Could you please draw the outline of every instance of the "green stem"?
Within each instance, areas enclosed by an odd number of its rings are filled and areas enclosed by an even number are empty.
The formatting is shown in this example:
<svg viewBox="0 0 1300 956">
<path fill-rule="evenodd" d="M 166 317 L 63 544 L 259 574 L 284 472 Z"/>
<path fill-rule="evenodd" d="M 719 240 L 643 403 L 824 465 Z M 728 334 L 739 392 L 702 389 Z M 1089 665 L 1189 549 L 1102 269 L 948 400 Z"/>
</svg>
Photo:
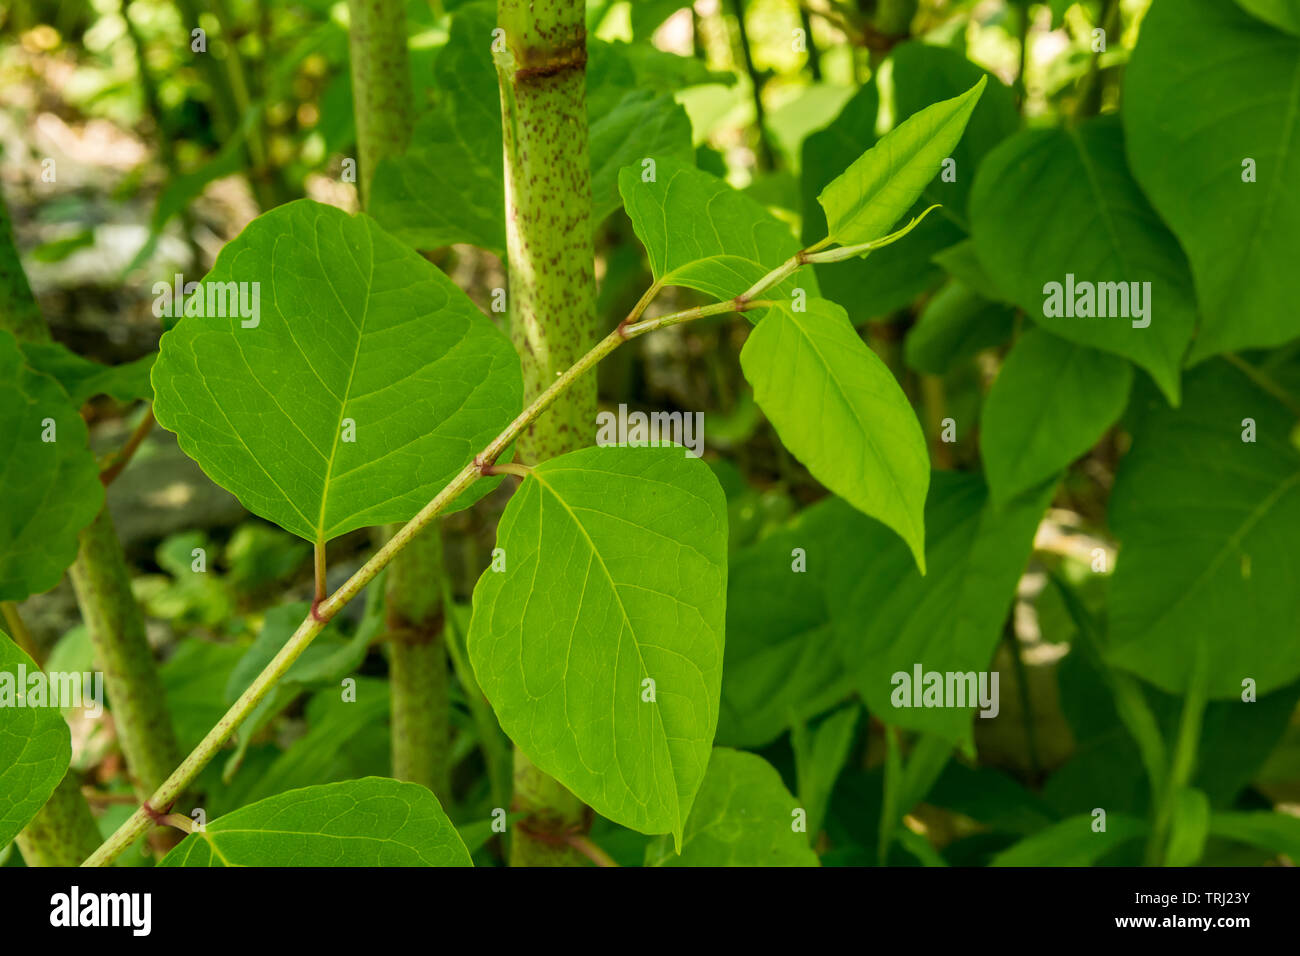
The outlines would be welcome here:
<svg viewBox="0 0 1300 956">
<path fill-rule="evenodd" d="M 107 507 L 81 532 L 79 553 L 70 570 L 74 588 L 95 649 L 96 662 L 102 670 L 113 711 L 114 723 L 139 796 L 153 792 L 165 779 L 180 757 L 161 680 L 146 635 L 143 616 L 131 590 L 129 571 Z"/>
<path fill-rule="evenodd" d="M 77 866 L 94 852 L 101 839 L 94 817 L 81 790 L 80 774 L 70 769 L 44 806 L 18 835 L 16 841 L 26 864 L 31 867 L 68 867 Z"/>
<path fill-rule="evenodd" d="M 543 395 L 564 371 L 581 361 L 598 336 L 591 218 L 591 191 L 585 87 L 586 46 L 585 5 L 581 0 L 500 0 L 497 15 L 509 51 L 496 59 L 502 107 L 510 329 L 523 369 L 526 399 Z M 513 808 L 522 814 L 511 841 L 511 865 L 583 865 L 586 859 L 562 838 L 568 834 L 585 832 L 589 815 L 584 805 L 515 750 Z M 542 461 L 585 446 L 596 415 L 596 380 L 592 376 L 557 398 L 545 417 L 534 419 L 518 443 L 523 461 Z"/>
</svg>

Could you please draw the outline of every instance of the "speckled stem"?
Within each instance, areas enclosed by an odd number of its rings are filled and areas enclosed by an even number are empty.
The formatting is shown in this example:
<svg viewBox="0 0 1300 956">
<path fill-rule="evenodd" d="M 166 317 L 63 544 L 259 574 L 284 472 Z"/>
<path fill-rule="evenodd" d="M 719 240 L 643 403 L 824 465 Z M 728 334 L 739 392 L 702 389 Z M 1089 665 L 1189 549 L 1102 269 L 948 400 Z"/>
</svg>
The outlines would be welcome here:
<svg viewBox="0 0 1300 956">
<path fill-rule="evenodd" d="M 401 0 L 348 0 L 350 19 L 350 51 L 354 108 L 359 156 L 359 183 L 362 206 L 366 206 L 376 165 L 383 158 L 404 153 L 411 135 L 413 102 L 408 61 L 404 9 Z"/>
<path fill-rule="evenodd" d="M 97 666 L 102 670 L 117 732 L 138 795 L 144 799 L 166 779 L 181 758 L 161 680 L 148 643 L 143 616 L 131 590 L 129 571 L 107 507 L 81 534 L 79 554 L 70 571 L 76 595 L 94 647 Z"/>
<path fill-rule="evenodd" d="M 505 34 L 507 53 L 497 57 L 502 106 L 510 328 L 523 366 L 526 402 L 538 397 L 565 370 L 579 361 L 598 340 L 592 239 L 590 169 L 585 98 L 585 4 L 580 0 L 499 0 L 498 21 Z M 515 828 L 511 846 L 511 865 L 586 865 L 588 861 L 565 841 L 565 833 L 585 831 L 590 816 L 584 805 L 516 750 L 513 808 L 524 815 Z M 590 375 L 578 381 L 527 428 L 518 443 L 519 459 L 534 464 L 590 444 L 596 417 L 596 378 Z"/>
<path fill-rule="evenodd" d="M 420 784 L 433 791 L 445 807 L 449 800 L 450 711 L 448 661 L 444 641 L 441 579 L 443 572 L 440 526 L 435 521 L 392 561 L 385 581 L 392 709 L 391 732 L 393 777 Z"/>
<path fill-rule="evenodd" d="M 101 839 L 97 825 L 82 792 L 80 775 L 70 769 L 44 806 L 16 838 L 16 842 L 28 867 L 77 867 L 96 850 Z"/>
</svg>

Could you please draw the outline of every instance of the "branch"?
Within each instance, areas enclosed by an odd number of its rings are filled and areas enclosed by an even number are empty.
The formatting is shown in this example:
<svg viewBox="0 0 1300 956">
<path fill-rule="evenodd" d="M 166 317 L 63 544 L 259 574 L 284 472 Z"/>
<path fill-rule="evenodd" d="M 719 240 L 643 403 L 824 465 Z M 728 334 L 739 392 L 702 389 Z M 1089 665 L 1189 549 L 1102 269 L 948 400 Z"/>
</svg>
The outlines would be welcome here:
<svg viewBox="0 0 1300 956">
<path fill-rule="evenodd" d="M 808 251 L 800 251 L 734 300 L 672 313 L 643 323 L 637 321 L 653 299 L 645 295 L 626 319 L 559 377 L 336 591 L 313 608 L 274 658 L 174 772 L 158 787 L 144 807 L 138 808 L 83 865 L 107 866 L 149 828 L 155 817 L 148 807 L 169 807 L 204 768 L 333 617 L 365 588 L 419 533 L 479 478 L 504 466 L 494 466 L 497 457 L 516 440 L 522 431 L 580 378 L 624 342 L 654 330 L 711 315 L 768 307 L 770 302 L 754 298 L 798 269 L 807 260 Z"/>
</svg>

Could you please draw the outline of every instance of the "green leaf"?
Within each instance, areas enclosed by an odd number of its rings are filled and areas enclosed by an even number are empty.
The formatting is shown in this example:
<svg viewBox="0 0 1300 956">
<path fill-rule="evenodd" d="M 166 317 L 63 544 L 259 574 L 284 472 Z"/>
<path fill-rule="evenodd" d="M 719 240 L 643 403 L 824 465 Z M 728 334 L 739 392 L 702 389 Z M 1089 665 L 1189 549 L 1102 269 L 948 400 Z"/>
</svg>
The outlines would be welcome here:
<svg viewBox="0 0 1300 956">
<path fill-rule="evenodd" d="M 68 768 L 71 755 L 70 732 L 59 708 L 47 706 L 28 706 L 26 695 L 28 683 L 20 683 L 20 677 L 43 673 L 40 668 L 2 632 L 0 632 L 0 847 L 8 844 L 40 810 L 62 780 Z"/>
<path fill-rule="evenodd" d="M 1008 298 L 987 273 L 979 259 L 975 242 L 971 238 L 963 240 L 939 252 L 932 256 L 933 261 L 941 266 L 951 276 L 965 285 L 968 289 L 991 302 L 1008 303 Z"/>
<path fill-rule="evenodd" d="M 731 557 L 728 585 L 727 632 L 720 716 L 716 738 L 719 744 L 754 748 L 771 742 L 795 721 L 808 720 L 845 698 L 852 690 L 853 680 L 836 642 L 829 613 L 824 571 L 834 562 L 844 559 L 840 548 L 844 513 L 851 510 L 844 502 L 830 497 L 802 511 L 793 523 Z M 796 549 L 802 549 L 803 571 L 796 571 Z"/>
<path fill-rule="evenodd" d="M 754 754 L 723 748 L 715 748 L 677 856 L 666 837 L 648 846 L 645 865 L 687 867 L 819 866 L 818 858 L 808 845 L 807 834 L 793 830 L 798 804 L 772 766 Z"/>
<path fill-rule="evenodd" d="M 1184 787 L 1179 790 L 1174 803 L 1169 841 L 1165 854 L 1165 865 L 1177 867 L 1193 866 L 1199 861 L 1204 851 L 1210 819 L 1210 803 L 1205 793 L 1193 787 Z"/>
<path fill-rule="evenodd" d="M 952 154 L 985 87 L 988 78 L 982 76 L 972 88 L 959 96 L 933 104 L 910 116 L 860 157 L 843 173 L 823 189 L 818 199 L 826 214 L 830 240 L 844 245 L 866 242 L 884 236 L 915 203 L 931 180 L 939 173 L 943 160 Z"/>
<path fill-rule="evenodd" d="M 982 409 L 980 447 L 993 500 L 1000 505 L 1056 474 L 1093 446 L 1125 410 L 1132 381 L 1132 367 L 1122 359 L 1066 341 L 1040 329 L 1032 329 L 1019 339 L 1008 354 Z"/>
<path fill-rule="evenodd" d="M 190 834 L 160 862 L 159 866 L 258 866 L 283 867 L 315 866 L 346 867 L 472 866 L 469 853 L 435 797 L 426 787 L 385 778 L 367 778 L 304 788 L 265 799 L 210 821 L 203 832 Z"/>
<path fill-rule="evenodd" d="M 312 696 L 306 709 L 308 730 L 277 755 L 267 767 L 259 770 L 243 798 L 244 803 L 254 801 L 298 788 L 355 777 L 363 773 L 382 772 L 391 765 L 390 733 L 387 719 L 389 714 L 389 686 L 382 680 L 360 677 L 355 686 L 355 700 L 344 700 L 337 685 Z"/>
<path fill-rule="evenodd" d="M 717 720 L 722 663 L 726 581 L 726 505 L 722 491 L 709 467 L 677 446 L 651 448 L 595 447 L 560 456 L 535 467 L 511 500 L 499 524 L 498 545 L 505 551 L 506 572 L 485 571 L 475 590 L 468 648 L 475 673 L 505 732 L 533 762 L 605 817 L 644 833 L 673 833 L 679 841 L 708 760 Z"/>
<path fill-rule="evenodd" d="M 149 375 L 157 355 L 151 354 L 135 361 L 116 366 L 107 366 L 85 359 L 58 343 L 30 342 L 21 346 L 26 363 L 30 368 L 55 378 L 69 395 L 73 403 L 79 407 L 95 395 L 105 394 L 123 403 L 152 398 L 153 393 Z"/>
<path fill-rule="evenodd" d="M 1014 312 L 1003 304 L 989 301 L 974 292 L 959 280 L 946 286 L 929 301 L 917 322 L 909 331 L 905 340 L 905 361 L 910 368 L 936 375 L 945 374 L 957 360 L 1010 340 L 1014 329 Z"/>
<path fill-rule="evenodd" d="M 897 727 L 931 732 L 951 742 L 968 735 L 977 704 L 960 707 L 894 707 L 895 674 L 912 675 L 917 664 L 926 672 L 970 673 L 987 670 L 1030 553 L 1034 534 L 1055 486 L 1051 482 L 997 510 L 988 501 L 984 485 L 976 476 L 936 470 L 925 515 L 928 575 L 921 577 L 904 547 L 883 527 L 844 508 L 843 557 L 826 568 L 826 588 L 838 640 L 869 710 Z"/>
<path fill-rule="evenodd" d="M 1225 812 L 1212 814 L 1209 824 L 1210 835 L 1243 843 L 1288 856 L 1292 861 L 1300 860 L 1300 818 L 1279 812 Z"/>
<path fill-rule="evenodd" d="M 840 306 L 826 300 L 809 299 L 802 313 L 782 301 L 767 312 L 742 348 L 741 365 L 758 402 L 784 443 L 818 480 L 858 509 L 892 527 L 908 543 L 923 574 L 925 567 L 923 510 L 929 481 L 929 457 L 924 435 L 909 402 L 887 367 L 863 342 Z"/>
<path fill-rule="evenodd" d="M 260 284 L 260 317 L 252 328 L 239 316 L 186 315 L 163 339 L 153 375 L 158 423 L 178 434 L 180 445 L 214 481 L 233 492 L 249 510 L 310 541 L 323 541 L 359 527 L 408 520 L 519 413 L 523 389 L 518 359 L 506 336 L 439 270 L 363 216 L 353 218 L 332 207 L 304 200 L 279 207 L 258 218 L 223 249 L 202 288 L 235 282 Z M 491 489 L 477 485 L 455 503 L 462 508 Z"/>
<path fill-rule="evenodd" d="M 87 428 L 76 406 L 55 379 L 26 367 L 15 336 L 0 329 L 0 531 L 0 600 L 21 600 L 54 587 L 77 555 L 79 531 L 95 519 L 105 499 L 95 459 L 87 447 Z"/>
<path fill-rule="evenodd" d="M 634 230 L 645 247 L 654 279 L 663 285 L 689 287 L 723 300 L 742 294 L 759 279 L 800 250 L 800 245 L 788 226 L 754 200 L 707 173 L 671 160 L 657 162 L 654 181 L 644 181 L 640 166 L 623 168 L 619 177 L 619 187 Z M 801 287 L 810 295 L 816 295 L 816 280 L 811 269 L 806 266 L 768 291 L 771 296 L 789 296 L 794 288 Z"/>
<path fill-rule="evenodd" d="M 1115 116 L 1090 120 L 1072 129 L 1039 129 L 1020 132 L 993 151 L 979 169 L 970 203 L 973 235 L 980 260 L 994 282 L 1043 327 L 1062 338 L 1128 358 L 1148 371 L 1172 404 L 1179 400 L 1179 372 L 1197 319 L 1188 268 L 1178 242 L 1149 206 L 1125 164 L 1122 130 Z M 1065 309 L 1066 283 L 1094 283 L 1097 307 L 1104 297 L 1109 312 L 1129 311 L 1129 316 L 1079 317 L 1071 311 L 1053 316 L 1045 314 L 1049 302 Z M 1128 295 L 1132 283 L 1151 283 L 1138 286 L 1147 314 L 1138 319 Z M 1051 296 L 1047 284 L 1058 283 L 1057 295 Z"/>
<path fill-rule="evenodd" d="M 870 256 L 816 267 L 816 274 L 826 298 L 845 304 L 855 325 L 908 305 L 916 296 L 941 282 L 944 273 L 930 261 L 933 255 L 964 238 L 961 229 L 946 217 L 935 214 L 925 218 L 905 240 L 874 251 Z M 802 239 L 809 247 L 827 236 L 826 215 L 815 200 L 824 187 L 875 142 L 879 97 L 874 81 L 860 88 L 829 126 L 808 136 L 803 145 L 801 168 L 801 188 L 803 215 Z M 918 216 L 925 206 L 920 201 L 908 211 L 909 218 Z"/>
<path fill-rule="evenodd" d="M 1295 307 L 1292 270 L 1300 243 L 1300 195 L 1293 186 L 1300 178 L 1300 123 L 1295 119 L 1300 88 L 1300 37 L 1279 32 L 1249 16 L 1235 4 L 1211 0 L 1189 0 L 1181 5 L 1156 4 L 1143 22 L 1141 39 L 1126 71 L 1123 118 L 1134 175 L 1189 256 L 1203 323 L 1189 358 L 1194 362 L 1224 351 L 1279 344 L 1300 335 L 1300 318 Z M 1243 182 L 1247 158 L 1256 163 L 1256 182 Z"/>
<path fill-rule="evenodd" d="M 792 745 L 794 750 L 800 802 L 807 813 L 807 833 L 810 843 L 814 843 L 820 831 L 835 783 L 848 758 L 858 722 L 860 707 L 853 703 L 829 715 L 815 729 L 809 730 L 803 723 L 796 725 L 792 735 Z"/>
<path fill-rule="evenodd" d="M 179 745 L 187 752 L 197 745 L 207 733 L 227 712 L 229 703 L 223 693 L 229 674 L 241 657 L 238 645 L 199 640 L 180 641 L 175 653 L 159 668 Z"/>
<path fill-rule="evenodd" d="M 1237 0 L 1238 4 L 1248 12 L 1267 23 L 1293 34 L 1300 35 L 1300 0 Z"/>
<path fill-rule="evenodd" d="M 1240 698 L 1245 678 L 1255 679 L 1259 695 L 1287 685 L 1300 676 L 1300 644 L 1280 637 L 1300 628 L 1300 587 L 1292 544 L 1280 530 L 1300 526 L 1300 454 L 1288 439 L 1295 416 L 1236 369 L 1219 360 L 1188 374 L 1184 407 L 1175 413 L 1149 394 L 1133 399 L 1132 449 L 1120 463 L 1109 507 L 1111 527 L 1122 545 L 1111 588 L 1109 660 L 1171 693 L 1182 693 L 1188 685 L 1197 644 L 1208 645 L 1211 698 Z M 1247 419 L 1252 420 L 1256 441 L 1246 443 Z"/>
<path fill-rule="evenodd" d="M 1117 813 L 1109 813 L 1106 818 L 1106 831 L 1095 833 L 1091 814 L 1072 817 L 1038 832 L 999 854 L 992 861 L 991 866 L 1031 867 L 1036 866 L 1089 866 L 1120 846 L 1145 835 L 1147 828 L 1144 821 Z"/>
</svg>

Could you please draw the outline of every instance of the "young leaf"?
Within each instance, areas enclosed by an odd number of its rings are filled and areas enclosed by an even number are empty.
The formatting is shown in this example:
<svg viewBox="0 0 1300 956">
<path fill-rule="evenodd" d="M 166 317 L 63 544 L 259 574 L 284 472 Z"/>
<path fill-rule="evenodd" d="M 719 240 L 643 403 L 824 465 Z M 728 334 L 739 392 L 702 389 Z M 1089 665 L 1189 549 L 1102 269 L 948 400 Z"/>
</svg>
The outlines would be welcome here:
<svg viewBox="0 0 1300 956">
<path fill-rule="evenodd" d="M 960 140 L 970 117 L 987 83 L 987 76 L 982 76 L 972 88 L 959 96 L 933 104 L 917 112 L 883 137 L 822 191 L 817 199 L 826 213 L 830 240 L 843 245 L 865 242 L 884 236 L 915 203 Z"/>
<path fill-rule="evenodd" d="M 743 347 L 740 363 L 758 402 L 784 443 L 818 480 L 857 508 L 894 529 L 908 543 L 923 574 L 925 567 L 923 510 L 931 471 L 925 438 L 909 402 L 887 367 L 864 343 L 840 306 L 823 299 L 808 299 L 805 311 L 797 311 L 787 302 L 779 301 L 762 319 Z"/>
<path fill-rule="evenodd" d="M 867 257 L 814 267 L 825 298 L 844 304 L 855 326 L 905 306 L 920 294 L 942 282 L 943 272 L 930 261 L 934 254 L 957 243 L 965 235 L 960 227 L 938 209 L 922 221 L 906 240 L 881 248 Z M 802 237 L 806 247 L 817 243 L 827 235 L 826 216 L 815 199 L 824 188 L 876 141 L 876 126 L 879 110 L 879 95 L 874 80 L 858 90 L 830 125 L 808 136 L 803 145 L 800 177 L 803 212 Z M 908 219 L 918 216 L 930 203 L 921 199 L 905 214 Z"/>
<path fill-rule="evenodd" d="M 0 433 L 3 450 L 0 465 L 0 600 L 19 600 L 54 587 L 77 555 L 79 531 L 95 519 L 103 503 L 104 493 L 95 459 L 87 447 L 87 429 L 78 409 L 55 379 L 27 368 L 15 337 L 0 329 Z"/>
<path fill-rule="evenodd" d="M 757 202 L 708 173 L 671 161 L 660 161 L 656 166 L 654 179 L 647 181 L 640 166 L 627 167 L 620 172 L 619 187 L 634 230 L 646 249 L 654 278 L 663 285 L 689 287 L 724 300 L 740 295 L 764 275 L 800 250 L 800 244 L 788 227 Z M 793 289 L 800 286 L 811 296 L 818 291 L 811 267 L 804 267 L 768 292 L 773 296 L 789 296 Z"/>
<path fill-rule="evenodd" d="M 7 845 L 40 810 L 67 772 L 71 755 L 70 732 L 58 707 L 29 705 L 27 682 L 19 684 L 21 667 L 27 676 L 41 674 L 41 669 L 4 633 L 0 631 L 0 845 Z"/>
<path fill-rule="evenodd" d="M 485 570 L 475 590 L 468 648 L 474 671 L 505 732 L 533 762 L 605 817 L 646 834 L 672 832 L 679 841 L 708 760 L 717 720 L 722 662 L 726 583 L 726 506 L 722 491 L 709 467 L 677 446 L 652 448 L 594 447 L 560 456 L 535 467 L 511 500 L 499 524 L 498 545 L 505 551 L 506 571 Z"/>
<path fill-rule="evenodd" d="M 1177 241 L 1148 204 L 1125 164 L 1123 135 L 1117 118 L 1110 116 L 1090 120 L 1073 129 L 1039 129 L 1023 131 L 996 148 L 980 166 L 970 203 L 973 235 L 981 262 L 994 282 L 1037 323 L 1058 336 L 1130 359 L 1148 371 L 1172 404 L 1179 400 L 1179 374 L 1197 320 L 1188 267 Z M 1077 315 L 1075 305 L 1091 303 L 1091 317 Z M 1104 303 L 1108 317 L 1098 317 Z M 1135 306 L 1140 298 L 1143 316 Z"/>
<path fill-rule="evenodd" d="M 246 866 L 281 867 L 320 866 L 343 867 L 472 866 L 468 851 L 434 795 L 422 786 L 379 777 L 369 777 L 295 790 L 262 800 L 208 822 L 203 832 L 191 833 L 158 864 L 162 866 L 211 867 Z"/>
<path fill-rule="evenodd" d="M 995 866 L 1035 867 L 1046 866 L 1089 866 L 1120 846 L 1145 835 L 1147 828 L 1144 821 L 1117 813 L 1108 813 L 1106 821 L 1106 830 L 1093 831 L 1093 818 L 1090 814 L 1071 817 L 1045 829 L 1021 841 L 994 858 L 990 865 Z"/>
<path fill-rule="evenodd" d="M 1000 505 L 1056 474 L 1093 446 L 1122 413 L 1127 403 L 1133 369 L 1125 360 L 1063 340 L 1041 329 L 1033 329 L 1016 341 L 985 401 L 981 418 L 980 447 L 993 500 Z"/>
<path fill-rule="evenodd" d="M 1300 37 L 1275 30 L 1244 13 L 1236 4 L 1217 0 L 1190 0 L 1182 4 L 1155 4 L 1142 25 L 1142 34 L 1125 77 L 1123 121 L 1134 175 L 1189 256 L 1203 323 L 1189 356 L 1192 363 L 1224 351 L 1280 344 L 1300 335 L 1300 318 L 1295 307 L 1293 267 L 1300 242 L 1300 195 L 1293 186 L 1300 178 L 1300 123 L 1295 122 L 1300 71 Z"/>
<path fill-rule="evenodd" d="M 336 208 L 303 199 L 277 208 L 258 218 L 222 251 L 201 289 L 259 290 L 260 316 L 187 314 L 163 339 L 153 375 L 158 423 L 178 434 L 181 448 L 253 512 L 310 541 L 323 541 L 365 525 L 408 520 L 518 414 L 523 394 L 518 357 L 507 339 L 443 273 L 363 216 L 352 218 Z M 475 487 L 455 504 L 464 507 L 490 489 Z"/>
<path fill-rule="evenodd" d="M 994 77 L 975 105 L 964 132 L 943 159 L 951 160 L 950 175 L 933 178 L 924 188 L 921 201 L 926 205 L 942 204 L 937 212 L 968 232 L 967 203 L 976 170 L 983 157 L 1018 128 L 1020 121 L 1012 89 Z M 891 53 L 895 117 L 909 117 L 942 100 L 959 95 L 990 75 L 957 50 L 916 41 L 900 44 Z"/>
<path fill-rule="evenodd" d="M 713 751 L 703 783 L 688 820 L 684 839 L 680 843 L 680 855 L 674 854 L 672 846 L 665 837 L 646 848 L 646 865 L 683 867 L 788 866 L 814 867 L 820 865 L 816 854 L 810 849 L 806 833 L 795 829 L 796 811 L 801 809 L 772 766 L 754 754 L 719 747 Z"/>
<path fill-rule="evenodd" d="M 1111 587 L 1109 659 L 1173 694 L 1186 690 L 1197 643 L 1208 646 L 1211 698 L 1241 698 L 1244 678 L 1254 679 L 1258 695 L 1285 686 L 1300 676 L 1300 644 L 1280 638 L 1300 628 L 1300 581 L 1291 543 L 1282 531 L 1300 524 L 1300 452 L 1288 441 L 1295 415 L 1221 360 L 1189 373 L 1183 407 L 1175 413 L 1150 394 L 1133 399 L 1132 449 L 1121 461 L 1110 503 L 1110 524 L 1122 546 Z"/>
</svg>

